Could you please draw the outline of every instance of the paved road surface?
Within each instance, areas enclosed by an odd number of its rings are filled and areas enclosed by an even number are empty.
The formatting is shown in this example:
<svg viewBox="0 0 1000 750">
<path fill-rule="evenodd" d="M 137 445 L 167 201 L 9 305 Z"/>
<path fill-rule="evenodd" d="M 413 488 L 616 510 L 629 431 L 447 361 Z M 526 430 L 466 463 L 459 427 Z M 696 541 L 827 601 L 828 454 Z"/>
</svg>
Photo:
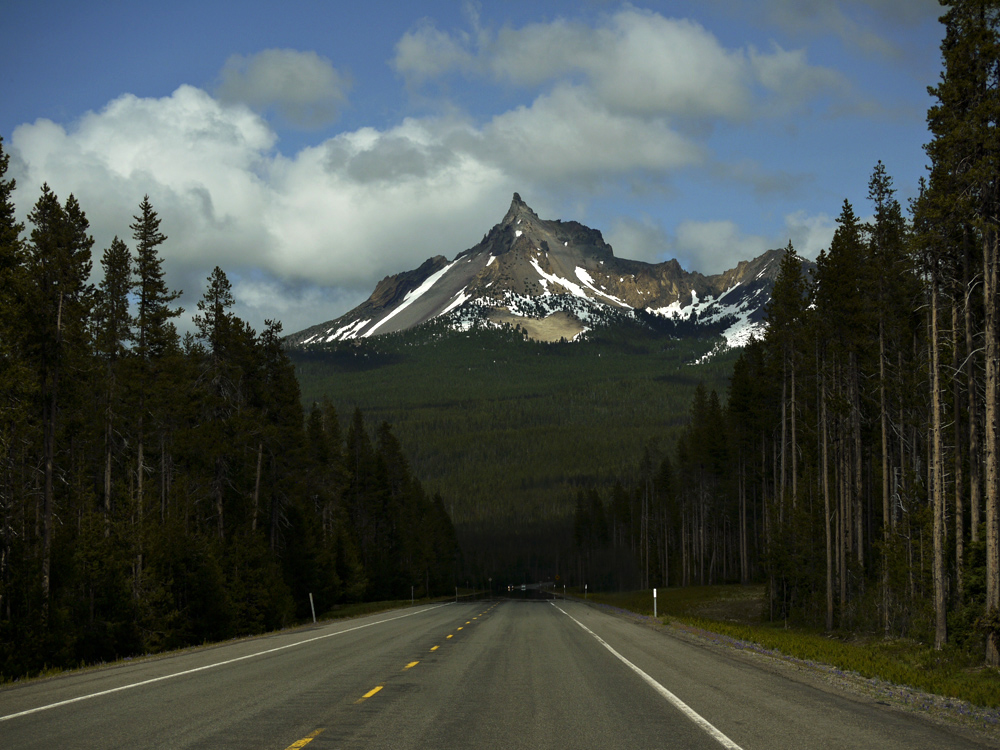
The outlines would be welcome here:
<svg viewBox="0 0 1000 750">
<path fill-rule="evenodd" d="M 257 748 L 269 750 L 343 748 L 683 748 L 690 750 L 728 748 L 822 748 L 969 748 L 986 746 L 873 702 L 814 687 L 574 602 L 482 602 L 418 607 L 131 664 L 73 674 L 0 690 L 0 748 Z"/>
</svg>

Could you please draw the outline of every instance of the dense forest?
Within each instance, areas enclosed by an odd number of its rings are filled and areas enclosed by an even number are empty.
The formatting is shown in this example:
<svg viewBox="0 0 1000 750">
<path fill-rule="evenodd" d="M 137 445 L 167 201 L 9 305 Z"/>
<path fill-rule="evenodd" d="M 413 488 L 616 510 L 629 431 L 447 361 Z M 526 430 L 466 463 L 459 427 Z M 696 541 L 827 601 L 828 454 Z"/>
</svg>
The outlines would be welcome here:
<svg viewBox="0 0 1000 750">
<path fill-rule="evenodd" d="M 573 552 L 573 503 L 578 487 L 609 493 L 619 478 L 626 481 L 637 472 L 634 457 L 649 445 L 655 453 L 672 447 L 688 421 L 690 401 L 700 380 L 719 390 L 726 384 L 737 354 L 731 351 L 696 365 L 717 343 L 713 337 L 675 338 L 641 323 L 593 329 L 587 341 L 543 343 L 527 340 L 515 329 L 450 329 L 446 321 L 434 321 L 409 331 L 289 351 L 306 403 L 327 399 L 343 414 L 360 407 L 368 418 L 391 423 L 419 479 L 445 496 L 463 553 L 466 579 L 486 587 L 488 578 L 518 583 L 565 577 Z"/>
<path fill-rule="evenodd" d="M 929 178 L 904 212 L 885 166 L 878 162 L 867 186 L 872 222 L 861 222 L 850 202 L 843 203 L 830 247 L 819 256 L 814 274 L 803 273 L 801 260 L 789 244 L 771 300 L 767 336 L 747 347 L 736 362 L 725 406 L 714 392 L 699 389 L 674 459 L 644 460 L 641 479 L 605 498 L 579 496 L 575 536 L 580 569 L 590 576 L 632 573 L 644 586 L 758 580 L 767 582 L 770 616 L 833 629 L 918 638 L 941 648 L 950 643 L 985 654 L 987 664 L 1000 664 L 1000 565 L 998 403 L 1000 392 L 1000 143 L 995 136 L 1000 115 L 1000 9 L 996 3 L 970 0 L 947 4 L 941 81 L 929 90 L 936 101 L 929 111 Z M 613 567 L 592 564 L 595 559 L 617 561 Z"/>
<path fill-rule="evenodd" d="M 212 271 L 194 317 L 195 331 L 179 337 L 174 321 L 182 312 L 162 270 L 160 219 L 146 197 L 131 225 L 133 249 L 117 238 L 102 253 L 99 285 L 91 284 L 93 242 L 85 212 L 72 195 L 63 202 L 45 185 L 29 216 L 30 233 L 15 219 L 7 156 L 0 141 L 0 679 L 273 629 L 310 616 L 310 594 L 321 614 L 343 602 L 431 595 L 452 589 L 459 560 L 454 531 L 440 496 L 429 497 L 415 477 L 387 423 L 371 431 L 360 411 L 343 427 L 333 406 L 318 403 L 305 415 L 293 369 L 281 345 L 281 323 L 268 321 L 260 334 L 233 314 L 231 285 L 222 269 Z"/>
</svg>

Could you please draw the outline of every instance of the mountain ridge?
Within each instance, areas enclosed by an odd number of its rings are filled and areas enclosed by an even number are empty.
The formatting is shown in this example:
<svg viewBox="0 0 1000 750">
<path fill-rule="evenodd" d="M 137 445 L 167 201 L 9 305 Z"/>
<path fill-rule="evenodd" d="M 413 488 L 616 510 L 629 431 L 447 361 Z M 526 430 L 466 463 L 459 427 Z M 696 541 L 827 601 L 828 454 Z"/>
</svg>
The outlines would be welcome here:
<svg viewBox="0 0 1000 750">
<path fill-rule="evenodd" d="M 368 337 L 410 329 L 437 318 L 447 319 L 455 328 L 518 326 L 531 338 L 550 341 L 579 339 L 596 326 L 607 324 L 624 316 L 647 321 L 651 315 L 666 322 L 695 324 L 706 335 L 722 335 L 728 347 L 739 347 L 764 328 L 765 310 L 784 250 L 771 250 L 715 276 L 685 271 L 676 259 L 655 264 L 617 257 L 600 232 L 575 221 L 541 219 L 516 192 L 503 219 L 486 233 L 478 244 L 458 254 L 452 262 L 442 255 L 431 257 L 415 269 L 383 278 L 366 301 L 342 316 L 286 336 L 286 346 L 302 347 Z"/>
</svg>

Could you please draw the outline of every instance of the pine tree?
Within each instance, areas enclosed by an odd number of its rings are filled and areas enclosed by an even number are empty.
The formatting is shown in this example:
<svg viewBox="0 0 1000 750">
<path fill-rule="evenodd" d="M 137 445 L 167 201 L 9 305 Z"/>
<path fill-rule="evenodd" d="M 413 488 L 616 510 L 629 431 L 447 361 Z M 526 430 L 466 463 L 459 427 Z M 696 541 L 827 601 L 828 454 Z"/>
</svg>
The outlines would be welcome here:
<svg viewBox="0 0 1000 750">
<path fill-rule="evenodd" d="M 207 352 L 204 376 L 208 386 L 208 416 L 211 433 L 209 452 L 213 457 L 213 476 L 212 481 L 218 538 L 225 539 L 225 509 L 224 496 L 230 469 L 230 455 L 227 449 L 228 440 L 226 418 L 233 412 L 230 408 L 237 400 L 236 353 L 238 336 L 242 331 L 242 322 L 229 311 L 234 303 L 229 280 L 223 270 L 216 266 L 208 278 L 208 287 L 197 305 L 199 312 L 193 319 L 200 339 L 206 344 Z"/>
<path fill-rule="evenodd" d="M 983 301 L 985 316 L 985 441 L 984 467 L 986 511 L 986 619 L 990 624 L 987 631 L 986 660 L 989 665 L 1000 665 L 1000 499 L 1000 448 L 997 431 L 998 392 L 1000 388 L 1000 323 L 997 310 L 997 288 L 1000 283 L 1000 181 L 997 166 L 1000 161 L 1000 147 L 994 134 L 1000 117 L 1000 5 L 994 0 L 953 0 L 942 18 L 946 32 L 942 47 L 943 69 L 940 83 L 929 91 L 938 101 L 928 110 L 928 124 L 933 137 L 925 148 L 931 161 L 931 182 L 922 207 L 936 252 L 943 253 L 942 230 L 958 230 L 965 235 L 958 225 L 965 224 L 979 239 L 983 264 Z"/>
<path fill-rule="evenodd" d="M 85 336 L 92 305 L 92 288 L 88 281 L 91 269 L 91 248 L 94 240 L 87 234 L 89 223 L 75 198 L 71 194 L 64 207 L 45 184 L 40 197 L 28 217 L 33 227 L 27 256 L 28 300 L 26 307 L 27 351 L 40 383 L 43 436 L 43 511 L 41 585 L 46 616 L 51 585 L 51 562 L 56 473 L 56 435 L 61 393 L 64 388 L 61 379 L 76 362 L 87 343 Z"/>
<path fill-rule="evenodd" d="M 135 331 L 135 351 L 140 361 L 148 363 L 166 354 L 168 350 L 176 345 L 176 331 L 169 323 L 183 313 L 183 308 L 174 308 L 170 305 L 181 296 L 182 292 L 170 290 L 166 284 L 159 248 L 168 238 L 160 232 L 161 221 L 146 195 L 139 206 L 140 213 L 131 225 L 136 250 L 134 291 L 136 300 Z"/>
<path fill-rule="evenodd" d="M 3 151 L 3 140 L 0 136 L 0 621 L 9 606 L 9 568 L 16 531 L 14 523 L 15 507 L 15 461 L 13 453 L 19 434 L 24 430 L 28 412 L 29 386 L 31 382 L 21 348 L 22 327 L 20 322 L 23 311 L 25 288 L 24 268 L 25 251 L 21 236 L 25 226 L 16 220 L 13 193 L 16 187 L 16 180 L 6 178 L 10 157 Z"/>
<path fill-rule="evenodd" d="M 95 344 L 96 352 L 103 362 L 102 405 L 104 416 L 104 458 L 103 477 L 104 511 L 108 517 L 112 510 L 112 466 L 118 431 L 117 423 L 123 409 L 119 383 L 122 377 L 122 363 L 128 353 L 128 346 L 133 338 L 129 308 L 129 294 L 132 287 L 131 270 L 131 256 L 128 247 L 116 236 L 109 248 L 105 250 L 101 262 L 105 274 L 98 288 L 95 307 Z"/>
<path fill-rule="evenodd" d="M 183 313 L 182 308 L 172 308 L 171 304 L 180 296 L 181 292 L 168 290 L 165 280 L 158 248 L 168 239 L 160 231 L 160 220 L 146 195 L 140 203 L 138 216 L 133 217 L 132 229 L 136 252 L 132 290 L 135 296 L 134 339 L 134 353 L 137 372 L 134 381 L 137 402 L 135 432 L 136 457 L 135 478 L 135 509 L 138 528 L 138 545 L 136 565 L 136 585 L 139 585 L 142 572 L 142 541 L 145 533 L 146 497 L 146 479 L 149 468 L 146 457 L 150 420 L 157 402 L 163 400 L 162 390 L 166 384 L 163 375 L 168 368 L 164 367 L 164 358 L 177 349 L 177 332 L 171 321 Z M 165 501 L 161 492 L 161 508 Z"/>
</svg>

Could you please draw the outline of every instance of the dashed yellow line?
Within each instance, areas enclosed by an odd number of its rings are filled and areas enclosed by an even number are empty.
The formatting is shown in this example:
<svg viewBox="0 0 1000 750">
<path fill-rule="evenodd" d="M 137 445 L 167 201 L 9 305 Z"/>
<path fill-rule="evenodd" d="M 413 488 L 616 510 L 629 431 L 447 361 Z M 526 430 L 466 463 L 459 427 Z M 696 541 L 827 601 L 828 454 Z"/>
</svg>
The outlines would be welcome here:
<svg viewBox="0 0 1000 750">
<path fill-rule="evenodd" d="M 414 661 L 409 663 L 404 667 L 404 671 L 412 668 L 416 666 L 419 662 L 420 661 Z"/>
<path fill-rule="evenodd" d="M 453 636 L 452 634 L 448 634 L 446 637 L 447 639 L 451 639 Z"/>
<path fill-rule="evenodd" d="M 361 697 L 356 703 L 360 703 L 369 698 L 373 696 L 383 689 L 384 686 L 379 685 L 381 686 L 377 686 Z"/>
<path fill-rule="evenodd" d="M 462 627 L 461 626 L 456 629 L 459 631 L 460 631 L 464 628 Z"/>
<path fill-rule="evenodd" d="M 431 652 L 435 651 L 439 649 L 439 647 L 437 644 L 430 649 Z"/>
<path fill-rule="evenodd" d="M 313 739 L 325 730 L 321 728 L 311 733 L 304 738 L 297 741 L 286 748 L 286 750 L 296 750 L 305 746 L 310 743 Z"/>
</svg>

